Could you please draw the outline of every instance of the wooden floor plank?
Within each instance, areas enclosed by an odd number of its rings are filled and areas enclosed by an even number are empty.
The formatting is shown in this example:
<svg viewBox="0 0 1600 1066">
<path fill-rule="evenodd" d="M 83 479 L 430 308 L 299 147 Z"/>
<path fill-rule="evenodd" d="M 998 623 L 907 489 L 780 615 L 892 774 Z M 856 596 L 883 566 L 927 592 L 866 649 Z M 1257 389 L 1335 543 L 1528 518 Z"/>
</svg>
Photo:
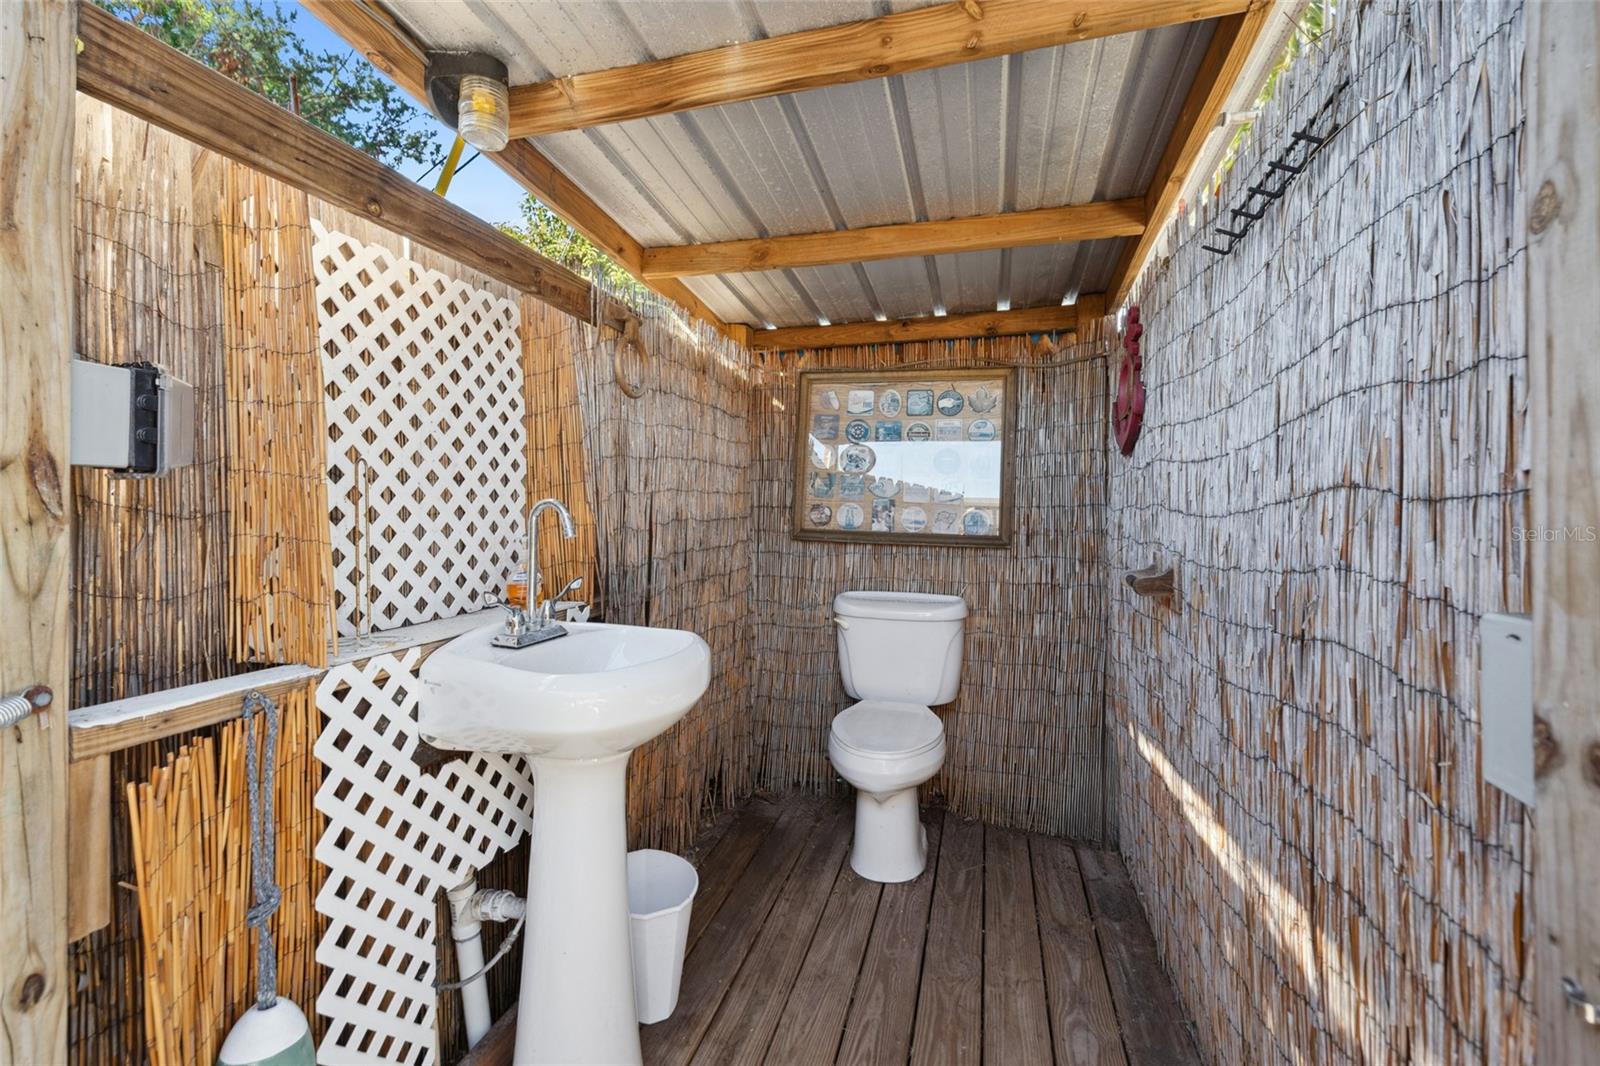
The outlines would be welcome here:
<svg viewBox="0 0 1600 1066">
<path fill-rule="evenodd" d="M 857 979 L 836 1061 L 847 1066 L 877 1066 L 882 1063 L 905 1063 L 909 1055 L 932 896 L 938 868 L 943 812 L 938 812 L 924 822 L 928 838 L 928 864 L 922 875 L 910 882 L 881 886 L 881 896 Z M 782 1066 L 782 1060 L 769 1056 L 769 1066 Z M 822 1062 L 827 1060 L 807 1057 L 796 1062 Z"/>
<path fill-rule="evenodd" d="M 1126 1053 L 1130 1066 L 1168 1066 L 1200 1062 L 1172 985 L 1161 966 L 1153 936 L 1121 857 L 1113 852 L 1078 847 L 1076 854 L 1092 913 Z"/>
<path fill-rule="evenodd" d="M 826 1066 L 834 1060 L 863 964 L 885 886 L 858 876 L 845 861 L 840 868 L 807 956 L 795 982 L 765 1059 L 770 1066 Z M 918 923 L 925 927 L 927 905 Z M 909 1014 L 905 1025 L 909 1032 Z"/>
<path fill-rule="evenodd" d="M 795 864 L 750 951 L 699 1044 L 693 1061 L 711 1066 L 753 1066 L 762 1062 L 813 940 L 833 882 L 837 880 L 850 844 L 850 807 L 841 801 L 826 813 Z"/>
<path fill-rule="evenodd" d="M 930 915 L 931 935 L 925 948 L 911 1059 L 916 1066 L 980 1063 L 982 1048 L 983 908 L 984 825 L 968 822 L 946 812 Z"/>
<path fill-rule="evenodd" d="M 983 1028 L 984 1061 L 990 1063 L 1049 1066 L 1052 1060 L 1051 1032 L 1027 837 L 1015 830 L 988 828 L 985 833 Z"/>
<path fill-rule="evenodd" d="M 757 796 L 751 800 L 716 842 L 708 844 L 701 860 L 696 863 L 700 883 L 691 910 L 687 951 L 692 949 L 781 815 L 781 805 Z"/>
<path fill-rule="evenodd" d="M 701 877 L 679 1004 L 672 1018 L 640 1030 L 646 1062 L 654 1066 L 765 1062 L 773 1066 L 916 1064 L 1143 1066 L 1198 1064 L 1198 1056 L 1127 871 L 1116 854 L 1077 847 L 1063 840 L 989 827 L 941 811 L 927 814 L 929 866 L 919 878 L 897 886 L 862 880 L 848 867 L 850 801 L 791 794 L 755 800 L 702 835 L 693 849 Z M 516 1022 L 512 1011 L 470 1057 L 475 1066 L 507 1066 Z"/>
<path fill-rule="evenodd" d="M 1126 1062 L 1114 1006 L 1073 846 L 1060 838 L 1035 835 L 1029 837 L 1055 1060 L 1080 1066 L 1125 1066 Z"/>
<path fill-rule="evenodd" d="M 726 903 L 715 914 L 686 958 L 679 1000 L 674 1014 L 665 1021 L 640 1029 L 644 1058 L 654 1066 L 688 1063 L 755 939 L 784 882 L 817 826 L 821 810 L 819 802 L 797 798 L 784 801 L 779 817 L 740 876 L 732 884 Z"/>
</svg>

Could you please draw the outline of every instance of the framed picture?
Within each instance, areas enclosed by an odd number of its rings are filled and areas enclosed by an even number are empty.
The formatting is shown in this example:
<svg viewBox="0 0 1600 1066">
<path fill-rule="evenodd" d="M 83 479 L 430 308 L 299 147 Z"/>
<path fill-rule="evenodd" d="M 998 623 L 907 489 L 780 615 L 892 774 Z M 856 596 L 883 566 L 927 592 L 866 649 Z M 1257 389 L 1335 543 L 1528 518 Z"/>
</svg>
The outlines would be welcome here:
<svg viewBox="0 0 1600 1066">
<path fill-rule="evenodd" d="M 997 547 L 1011 542 L 1012 432 L 1015 421 L 1015 370 L 1001 368 L 968 370 L 808 371 L 799 376 L 793 466 L 792 532 L 795 539 Z"/>
</svg>

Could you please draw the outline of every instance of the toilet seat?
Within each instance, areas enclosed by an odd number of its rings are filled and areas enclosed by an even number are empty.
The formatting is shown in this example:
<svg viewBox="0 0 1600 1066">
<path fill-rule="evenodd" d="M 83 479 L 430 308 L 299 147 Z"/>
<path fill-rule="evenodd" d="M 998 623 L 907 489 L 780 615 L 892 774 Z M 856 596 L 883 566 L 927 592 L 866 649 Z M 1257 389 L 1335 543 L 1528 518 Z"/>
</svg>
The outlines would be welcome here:
<svg viewBox="0 0 1600 1066">
<path fill-rule="evenodd" d="M 925 754 L 942 745 L 944 737 L 943 723 L 939 716 L 923 705 L 876 700 L 862 700 L 836 715 L 832 722 L 831 740 L 846 752 L 874 759 L 909 758 Z"/>
</svg>

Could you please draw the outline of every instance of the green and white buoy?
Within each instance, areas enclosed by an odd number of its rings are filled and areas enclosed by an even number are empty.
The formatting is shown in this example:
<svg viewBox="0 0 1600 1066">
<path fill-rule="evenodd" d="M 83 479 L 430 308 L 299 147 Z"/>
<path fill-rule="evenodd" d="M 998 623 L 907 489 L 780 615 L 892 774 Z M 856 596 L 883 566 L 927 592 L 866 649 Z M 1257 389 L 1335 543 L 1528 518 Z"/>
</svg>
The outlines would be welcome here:
<svg viewBox="0 0 1600 1066">
<path fill-rule="evenodd" d="M 219 1052 L 216 1066 L 315 1066 L 315 1051 L 308 1021 L 299 1007 L 289 1000 L 278 997 L 276 987 L 276 953 L 268 922 L 280 904 L 281 892 L 274 880 L 275 842 L 273 795 L 279 715 L 275 704 L 258 690 L 245 695 L 243 713 L 246 735 L 247 788 L 249 805 L 254 906 L 247 912 L 247 923 L 257 930 L 257 1001 L 231 1028 Z M 266 716 L 265 752 L 258 767 L 253 716 L 258 707 Z"/>
</svg>

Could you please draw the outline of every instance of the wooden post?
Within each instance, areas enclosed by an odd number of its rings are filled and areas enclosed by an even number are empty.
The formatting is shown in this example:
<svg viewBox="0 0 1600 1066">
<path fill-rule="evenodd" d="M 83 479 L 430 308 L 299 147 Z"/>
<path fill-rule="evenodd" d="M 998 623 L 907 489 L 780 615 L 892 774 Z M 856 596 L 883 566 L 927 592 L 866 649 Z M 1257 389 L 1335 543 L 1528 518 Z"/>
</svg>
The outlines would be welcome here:
<svg viewBox="0 0 1600 1066">
<path fill-rule="evenodd" d="M 1600 137 L 1593 120 L 1600 111 L 1600 80 L 1595 77 L 1594 57 L 1600 48 L 1600 6 L 1586 3 L 1535 3 L 1527 5 L 1527 103 L 1528 331 L 1533 478 L 1532 482 L 1535 724 L 1550 733 L 1539 760 L 1535 850 L 1538 1059 L 1550 1063 L 1600 1063 L 1600 1028 L 1587 1024 L 1565 998 L 1563 977 L 1580 984 L 1590 1000 L 1600 1004 L 1600 540 L 1600 364 L 1592 349 L 1600 327 L 1600 302 L 1594 299 L 1595 276 L 1600 275 Z"/>
<path fill-rule="evenodd" d="M 76 5 L 62 0 L 7 0 L 0 4 L 0 231 L 0 484 L 0 697 L 40 683 L 54 690 L 54 706 L 0 733 L 0 1056 L 0 1063 L 48 1063 L 66 1060 L 67 964 L 66 850 L 68 632 L 70 485 L 68 460 L 69 386 L 73 299 L 71 214 Z"/>
</svg>

